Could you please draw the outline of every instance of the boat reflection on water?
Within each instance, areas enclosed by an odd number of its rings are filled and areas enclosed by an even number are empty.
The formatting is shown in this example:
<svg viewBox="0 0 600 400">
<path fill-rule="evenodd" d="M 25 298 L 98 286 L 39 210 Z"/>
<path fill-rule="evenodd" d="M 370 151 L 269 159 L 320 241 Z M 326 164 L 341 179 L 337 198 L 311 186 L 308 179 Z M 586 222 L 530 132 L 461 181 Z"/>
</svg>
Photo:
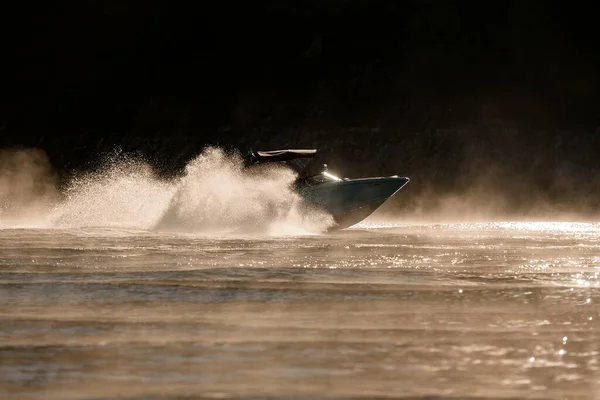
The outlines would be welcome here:
<svg viewBox="0 0 600 400">
<path fill-rule="evenodd" d="M 328 172 L 326 164 L 318 173 L 307 172 L 307 167 L 316 154 L 317 149 L 302 150 L 250 151 L 248 158 L 247 165 L 277 162 L 284 162 L 298 172 L 299 175 L 295 183 L 295 189 L 307 202 L 320 208 L 331 214 L 336 224 L 334 229 L 343 229 L 358 223 L 366 218 L 409 182 L 409 178 L 400 176 L 362 178 L 356 179 L 340 178 Z"/>
</svg>

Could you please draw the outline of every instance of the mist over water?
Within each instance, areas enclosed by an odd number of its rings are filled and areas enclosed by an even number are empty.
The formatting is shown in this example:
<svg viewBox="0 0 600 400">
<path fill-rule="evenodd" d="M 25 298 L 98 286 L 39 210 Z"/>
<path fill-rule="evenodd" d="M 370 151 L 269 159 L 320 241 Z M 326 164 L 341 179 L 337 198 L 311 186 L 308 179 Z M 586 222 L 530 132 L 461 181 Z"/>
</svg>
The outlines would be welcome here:
<svg viewBox="0 0 600 400">
<path fill-rule="evenodd" d="M 115 398 L 189 397 L 252 398 L 264 396 L 322 398 L 433 396 L 439 398 L 493 397 L 498 398 L 598 398 L 600 377 L 600 312 L 600 224 L 587 222 L 465 222 L 480 219 L 505 218 L 512 204 L 492 180 L 476 181 L 452 195 L 438 196 L 434 190 L 423 192 L 399 210 L 389 203 L 373 216 L 350 229 L 322 235 L 331 217 L 307 208 L 290 186 L 295 177 L 292 171 L 271 166 L 243 169 L 241 156 L 210 147 L 188 163 L 180 178 L 160 179 L 145 161 L 117 155 L 94 172 L 77 175 L 61 186 L 43 152 L 33 150 L 0 152 L 0 398 Z M 548 213 L 549 218 L 561 219 L 565 214 Z M 540 198 L 531 195 L 532 208 Z"/>
<path fill-rule="evenodd" d="M 45 153 L 37 149 L 0 149 L 0 227 L 7 226 L 34 225 L 46 217 L 51 207 L 59 201 L 60 195 L 57 189 L 57 178 Z"/>
<path fill-rule="evenodd" d="M 245 170 L 239 153 L 229 153 L 220 148 L 210 147 L 187 163 L 182 176 L 166 180 L 158 177 L 148 162 L 120 153 L 113 153 L 95 172 L 77 173 L 59 189 L 57 176 L 43 151 L 36 149 L 0 150 L 0 227 L 74 228 L 103 227 L 213 234 L 257 234 L 282 235 L 324 232 L 332 223 L 331 217 L 322 212 L 309 208 L 290 187 L 295 177 L 291 170 L 270 165 Z M 493 163 L 487 164 L 467 158 L 464 162 L 464 176 L 453 188 L 441 188 L 419 178 L 419 171 L 415 171 L 410 184 L 379 209 L 370 219 L 383 223 L 422 222 L 533 221 L 598 221 L 594 196 L 578 196 L 574 184 L 585 193 L 581 184 L 548 174 L 554 191 L 542 191 L 527 173 L 520 174 Z M 354 171 L 338 171 L 351 176 Z M 580 200 L 564 201 L 564 196 Z"/>
<path fill-rule="evenodd" d="M 116 156 L 97 171 L 75 176 L 63 191 L 58 190 L 52 169 L 44 153 L 36 150 L 21 150 L 2 153 L 0 179 L 0 228 L 78 228 L 101 227 L 218 234 L 298 234 L 323 232 L 332 222 L 331 217 L 325 213 L 309 208 L 291 188 L 296 175 L 290 170 L 279 167 L 244 169 L 241 157 L 218 148 L 208 148 L 187 164 L 183 176 L 168 181 L 158 178 L 148 163 L 130 157 Z"/>
</svg>

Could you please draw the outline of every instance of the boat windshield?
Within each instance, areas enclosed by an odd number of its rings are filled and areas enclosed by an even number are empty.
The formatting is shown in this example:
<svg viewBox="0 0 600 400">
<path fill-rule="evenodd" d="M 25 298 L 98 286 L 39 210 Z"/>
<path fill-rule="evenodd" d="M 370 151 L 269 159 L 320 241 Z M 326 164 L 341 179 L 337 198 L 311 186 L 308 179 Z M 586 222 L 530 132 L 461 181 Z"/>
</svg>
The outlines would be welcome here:
<svg viewBox="0 0 600 400">
<path fill-rule="evenodd" d="M 342 181 L 342 179 L 334 175 L 329 173 L 329 172 L 324 171 L 322 174 L 330 180 L 335 181 Z"/>
<path fill-rule="evenodd" d="M 314 184 L 332 182 L 342 181 L 343 180 L 334 175 L 329 173 L 329 172 L 324 171 L 319 174 L 302 179 L 301 178 L 301 182 L 304 184 Z"/>
</svg>

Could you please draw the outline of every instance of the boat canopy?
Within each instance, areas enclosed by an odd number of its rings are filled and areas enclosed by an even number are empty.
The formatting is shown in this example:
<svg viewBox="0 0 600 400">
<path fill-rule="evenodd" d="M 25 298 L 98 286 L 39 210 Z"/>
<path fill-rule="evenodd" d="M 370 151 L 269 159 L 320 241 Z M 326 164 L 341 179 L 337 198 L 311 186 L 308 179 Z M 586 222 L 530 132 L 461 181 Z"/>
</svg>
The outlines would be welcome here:
<svg viewBox="0 0 600 400">
<path fill-rule="evenodd" d="M 284 162 L 299 174 L 302 174 L 307 166 L 315 156 L 318 150 L 314 149 L 288 149 L 286 150 L 262 151 L 256 151 L 250 150 L 247 161 L 247 165 L 251 165 L 275 162 Z"/>
<path fill-rule="evenodd" d="M 251 164 L 260 163 L 276 162 L 289 161 L 301 158 L 312 158 L 316 155 L 317 149 L 303 149 L 297 150 L 291 149 L 289 150 L 259 151 L 253 151 L 251 150 L 249 155 Z"/>
</svg>

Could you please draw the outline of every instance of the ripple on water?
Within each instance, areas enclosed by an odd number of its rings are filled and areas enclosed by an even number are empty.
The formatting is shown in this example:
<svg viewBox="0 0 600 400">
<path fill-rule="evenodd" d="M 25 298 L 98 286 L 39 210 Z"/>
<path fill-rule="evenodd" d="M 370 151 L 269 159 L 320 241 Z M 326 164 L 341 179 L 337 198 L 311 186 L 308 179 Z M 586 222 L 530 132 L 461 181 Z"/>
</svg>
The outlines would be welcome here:
<svg viewBox="0 0 600 400">
<path fill-rule="evenodd" d="M 92 397 L 131 398 L 158 395 L 171 397 L 220 393 L 224 396 L 276 395 L 350 397 L 360 393 L 367 397 L 387 396 L 512 397 L 516 398 L 565 397 L 593 398 L 598 394 L 600 295 L 600 225 L 580 223 L 497 222 L 460 224 L 390 224 L 373 228 L 366 224 L 334 234 L 274 237 L 265 235 L 211 236 L 110 228 L 93 228 L 66 230 L 0 230 L 0 387 L 13 398 Z"/>
</svg>

